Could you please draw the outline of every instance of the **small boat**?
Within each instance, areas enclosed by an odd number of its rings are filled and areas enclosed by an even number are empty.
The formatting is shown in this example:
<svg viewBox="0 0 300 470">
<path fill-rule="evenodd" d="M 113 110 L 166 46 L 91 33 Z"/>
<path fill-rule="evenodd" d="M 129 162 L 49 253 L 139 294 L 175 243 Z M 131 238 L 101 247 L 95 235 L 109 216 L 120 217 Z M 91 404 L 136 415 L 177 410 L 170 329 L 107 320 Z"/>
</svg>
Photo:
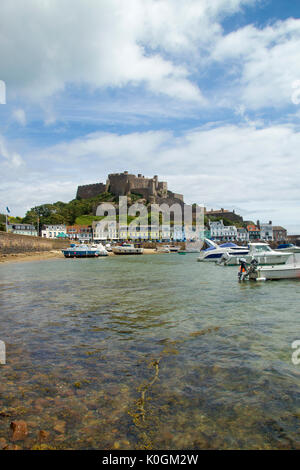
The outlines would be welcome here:
<svg viewBox="0 0 300 470">
<path fill-rule="evenodd" d="M 216 261 L 220 260 L 225 253 L 231 256 L 243 256 L 247 255 L 249 251 L 248 247 L 239 246 L 235 244 L 230 242 L 219 245 L 209 239 L 205 238 L 204 240 L 209 247 L 205 249 L 200 251 L 200 256 L 196 259 L 201 262 L 204 261 Z"/>
<path fill-rule="evenodd" d="M 180 246 L 172 245 L 164 245 L 164 248 L 168 250 L 172 253 L 172 252 L 174 253 L 179 251 L 180 250 Z"/>
<path fill-rule="evenodd" d="M 143 248 L 139 247 L 135 247 L 134 244 L 126 243 L 123 244 L 118 246 L 114 246 L 112 249 L 113 253 L 117 255 L 138 255 L 143 254 Z"/>
<path fill-rule="evenodd" d="M 97 249 L 95 250 L 99 251 L 99 256 L 108 256 L 108 250 L 100 243 L 91 245 L 92 250 L 93 249 Z"/>
<path fill-rule="evenodd" d="M 157 252 L 162 253 L 170 253 L 170 250 L 168 246 L 166 245 L 164 246 L 162 246 L 157 248 Z"/>
<path fill-rule="evenodd" d="M 220 264 L 227 266 L 239 265 L 242 257 L 249 265 L 251 261 L 255 259 L 259 265 L 276 265 L 285 264 L 287 260 L 291 255 L 293 253 L 287 252 L 279 252 L 271 249 L 271 247 L 266 243 L 249 243 L 249 252 L 244 255 L 234 256 L 228 253 L 224 254 L 221 260 L 220 259 Z"/>
<path fill-rule="evenodd" d="M 96 248 L 91 247 L 87 245 L 81 244 L 83 245 L 77 245 L 73 244 L 68 248 L 62 251 L 63 255 L 64 254 L 65 258 L 93 258 L 101 256 L 101 251 Z"/>
<path fill-rule="evenodd" d="M 295 254 L 289 258 L 288 262 L 282 265 L 262 266 L 257 265 L 257 262 L 252 262 L 248 269 L 245 265 L 244 260 L 241 260 L 241 267 L 239 273 L 239 280 L 243 280 L 247 279 L 258 281 L 274 280 L 287 279 L 300 279 L 300 262 L 296 258 Z"/>
<path fill-rule="evenodd" d="M 284 252 L 296 253 L 300 253 L 300 247 L 297 246 L 293 244 L 289 243 L 285 244 L 279 244 L 275 250 L 275 251 Z"/>
</svg>

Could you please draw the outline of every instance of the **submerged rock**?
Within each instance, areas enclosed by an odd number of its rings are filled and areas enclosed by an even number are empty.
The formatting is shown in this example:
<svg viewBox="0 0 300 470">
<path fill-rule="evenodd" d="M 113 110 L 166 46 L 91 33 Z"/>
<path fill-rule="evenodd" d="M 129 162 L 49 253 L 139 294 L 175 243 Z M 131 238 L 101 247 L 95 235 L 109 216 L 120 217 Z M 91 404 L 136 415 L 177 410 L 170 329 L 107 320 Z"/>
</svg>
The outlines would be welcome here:
<svg viewBox="0 0 300 470">
<path fill-rule="evenodd" d="M 40 430 L 38 433 L 38 439 L 40 443 L 49 440 L 50 436 L 50 432 L 44 430 Z"/>
<path fill-rule="evenodd" d="M 4 449 L 5 448 L 7 444 L 6 439 L 2 438 L 0 438 L 0 450 Z"/>
<path fill-rule="evenodd" d="M 12 430 L 12 441 L 24 440 L 27 437 L 28 433 L 27 424 L 25 421 L 21 420 L 17 421 L 15 421 L 11 422 L 10 427 Z"/>
<path fill-rule="evenodd" d="M 5 450 L 21 450 L 23 449 L 19 446 L 15 444 L 8 444 L 7 446 L 2 449 Z"/>
<path fill-rule="evenodd" d="M 64 421 L 57 421 L 55 427 L 54 425 L 54 430 L 59 433 L 62 434 L 66 433 L 65 432 L 66 422 Z"/>
</svg>

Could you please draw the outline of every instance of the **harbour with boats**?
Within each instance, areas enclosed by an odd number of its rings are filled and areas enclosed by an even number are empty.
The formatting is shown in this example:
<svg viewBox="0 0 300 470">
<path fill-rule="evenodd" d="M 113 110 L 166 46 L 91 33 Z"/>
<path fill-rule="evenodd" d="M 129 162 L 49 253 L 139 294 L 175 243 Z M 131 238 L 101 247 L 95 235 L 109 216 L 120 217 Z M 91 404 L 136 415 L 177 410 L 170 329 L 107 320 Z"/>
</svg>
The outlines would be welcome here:
<svg viewBox="0 0 300 470">
<path fill-rule="evenodd" d="M 2 367 L 0 437 L 10 442 L 10 421 L 25 421 L 28 433 L 17 445 L 25 449 L 184 449 L 255 449 L 292 449 L 298 446 L 299 401 L 298 396 L 299 371 L 291 361 L 292 350 L 291 345 L 300 322 L 297 309 L 300 286 L 298 279 L 285 279 L 275 283 L 238 282 L 239 266 L 219 266 L 214 262 L 197 262 L 200 253 L 195 252 L 182 256 L 177 252 L 165 251 L 152 256 L 140 255 L 122 256 L 114 255 L 66 260 L 62 253 L 59 259 L 0 264 L 2 309 L 1 334 L 6 338 L 7 364 Z M 48 437 L 44 442 L 40 440 L 41 430 Z"/>
<path fill-rule="evenodd" d="M 300 237 L 289 238 L 284 227 L 243 220 L 234 210 L 209 211 L 197 205 L 186 206 L 179 194 L 172 196 L 181 214 L 192 213 L 188 224 L 165 223 L 165 205 L 155 223 L 150 225 L 126 214 L 129 225 L 120 222 L 122 203 L 105 202 L 105 211 L 94 207 L 93 214 L 80 215 L 81 219 L 92 221 L 91 225 L 44 224 L 40 219 L 37 225 L 12 224 L 7 216 L 6 232 L 0 232 L 0 246 L 3 252 L 0 267 L 0 286 L 2 303 L 1 334 L 5 341 L 7 360 L 1 367 L 0 445 L 8 449 L 58 450 L 63 449 L 110 449 L 114 450 L 147 449 L 294 449 L 299 446 L 298 428 L 299 412 L 299 372 L 292 360 L 295 332 L 299 327 L 297 300 L 300 293 Z M 156 197 L 163 200 L 165 186 L 154 179 L 158 189 Z M 10 433 L 13 426 L 22 428 L 21 438 L 15 443 L 16 432 Z M 102 216 L 109 210 L 116 215 L 115 220 Z M 18 250 L 26 251 L 27 257 L 18 259 Z M 83 203 L 77 200 L 69 203 L 73 208 Z M 128 194 L 124 202 L 132 204 L 132 195 Z M 53 218 L 57 217 L 57 205 L 53 205 Z M 105 199 L 113 197 L 105 191 Z"/>
</svg>

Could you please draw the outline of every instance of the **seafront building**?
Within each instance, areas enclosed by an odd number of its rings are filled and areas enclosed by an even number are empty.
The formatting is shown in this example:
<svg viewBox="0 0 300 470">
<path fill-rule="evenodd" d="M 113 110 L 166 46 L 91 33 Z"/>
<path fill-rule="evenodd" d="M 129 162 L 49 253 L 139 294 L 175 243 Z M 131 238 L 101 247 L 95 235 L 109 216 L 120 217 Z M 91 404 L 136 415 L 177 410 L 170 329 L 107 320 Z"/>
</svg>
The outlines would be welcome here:
<svg viewBox="0 0 300 470">
<path fill-rule="evenodd" d="M 67 226 L 66 228 L 66 232 L 69 239 L 73 241 L 78 241 L 82 243 L 88 243 L 92 241 L 93 239 L 93 234 L 92 227 L 87 225 L 75 225 L 71 226 Z"/>
<path fill-rule="evenodd" d="M 273 240 L 277 242 L 283 242 L 287 240 L 287 230 L 280 226 L 273 226 Z"/>
<path fill-rule="evenodd" d="M 247 229 L 249 240 L 249 241 L 253 241 L 261 239 L 260 238 L 260 228 L 257 226 L 253 224 L 249 224 L 248 226 L 247 224 Z"/>
<path fill-rule="evenodd" d="M 248 242 L 249 240 L 249 234 L 246 228 L 237 228 L 237 241 L 244 242 Z"/>
<path fill-rule="evenodd" d="M 273 226 L 271 221 L 261 224 L 258 220 L 256 225 L 252 223 L 248 223 L 247 227 L 237 227 L 234 225 L 225 225 L 223 219 L 218 220 L 208 220 L 208 226 L 202 228 L 197 235 L 195 226 L 167 225 L 155 225 L 143 224 L 137 225 L 132 222 L 127 226 L 121 225 L 115 221 L 94 221 L 91 225 L 78 225 L 67 226 L 63 224 L 43 225 L 41 233 L 41 237 L 50 239 L 61 238 L 68 238 L 72 241 L 83 243 L 88 243 L 93 241 L 115 241 L 130 240 L 134 241 L 175 242 L 194 241 L 205 238 L 209 238 L 213 240 L 222 242 L 231 241 L 236 241 L 245 244 L 249 242 L 260 240 L 268 242 L 275 241 L 273 242 L 281 243 L 288 240 L 287 230 L 281 226 Z M 7 228 L 9 232 L 25 235 L 38 236 L 37 231 L 33 225 L 27 224 L 8 224 Z M 224 211 L 225 215 L 229 211 Z"/>
<path fill-rule="evenodd" d="M 44 225 L 41 232 L 41 236 L 44 238 L 50 238 L 50 239 L 67 237 L 66 225 Z"/>
<path fill-rule="evenodd" d="M 96 241 L 109 240 L 118 240 L 119 236 L 118 238 L 117 224 L 115 221 L 111 221 L 104 224 L 100 222 L 94 221 L 92 224 L 93 239 Z"/>
<path fill-rule="evenodd" d="M 238 239 L 238 234 L 237 227 L 235 226 L 225 226 L 222 219 L 218 221 L 212 221 L 214 222 L 209 221 L 210 233 L 210 237 L 212 240 L 221 241 L 233 241 Z"/>
<path fill-rule="evenodd" d="M 8 232 L 21 235 L 36 236 L 38 235 L 37 231 L 34 225 L 28 224 L 8 224 L 7 227 L 7 232 Z"/>
<path fill-rule="evenodd" d="M 119 226 L 116 222 L 108 222 L 104 224 L 100 222 L 93 222 L 93 237 L 95 241 L 110 240 L 114 241 L 132 239 L 130 240 L 145 241 L 149 240 L 154 241 L 185 241 L 185 231 L 183 227 L 179 226 L 171 227 L 173 226 L 164 225 L 160 227 L 157 225 L 139 225 L 129 224 L 128 226 L 122 225 Z"/>
<path fill-rule="evenodd" d="M 273 241 L 273 232 L 272 221 L 267 222 L 269 223 L 264 223 L 260 224 L 260 236 L 261 240 L 268 241 Z"/>
</svg>

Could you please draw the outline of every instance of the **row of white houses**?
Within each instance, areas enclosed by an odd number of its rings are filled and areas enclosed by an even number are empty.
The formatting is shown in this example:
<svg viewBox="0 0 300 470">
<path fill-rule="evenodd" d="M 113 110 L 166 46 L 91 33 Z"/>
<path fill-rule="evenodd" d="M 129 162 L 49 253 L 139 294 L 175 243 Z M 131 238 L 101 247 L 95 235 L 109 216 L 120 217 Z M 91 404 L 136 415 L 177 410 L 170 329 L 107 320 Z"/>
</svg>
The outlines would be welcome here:
<svg viewBox="0 0 300 470">
<path fill-rule="evenodd" d="M 214 240 L 238 241 L 242 241 L 246 242 L 254 238 L 266 241 L 272 241 L 277 238 L 274 236 L 272 222 L 260 224 L 258 228 L 249 224 L 248 230 L 245 228 L 238 228 L 235 226 L 225 226 L 222 219 L 218 221 L 209 222 L 210 232 L 210 237 Z M 253 232 L 255 232 L 257 236 L 252 237 Z M 282 239 L 286 238 L 286 234 L 284 235 Z M 280 227 L 274 227 L 275 229 Z M 284 230 L 281 226 L 280 228 Z"/>
<path fill-rule="evenodd" d="M 272 226 L 272 222 L 259 224 L 259 227 L 252 225 L 247 226 L 247 228 L 238 228 L 235 226 L 225 226 L 222 219 L 218 221 L 209 221 L 209 230 L 204 232 L 203 230 L 196 234 L 195 229 L 179 226 L 172 226 L 166 225 L 158 226 L 138 225 L 120 226 L 115 221 L 103 223 L 94 221 L 92 226 L 75 225 L 71 226 L 61 225 L 52 225 L 44 226 L 41 233 L 42 237 L 49 238 L 67 238 L 87 242 L 93 240 L 99 241 L 106 240 L 110 240 L 114 241 L 130 239 L 137 240 L 183 241 L 198 238 L 208 237 L 217 241 L 230 241 L 247 242 L 256 239 L 268 241 L 282 241 L 286 239 L 287 235 L 286 230 L 282 227 L 278 227 Z"/>
<path fill-rule="evenodd" d="M 52 225 L 44 226 L 41 233 L 42 237 L 47 238 L 61 238 L 66 237 L 72 240 L 86 241 L 87 242 L 93 240 L 97 241 L 112 240 L 116 241 L 129 239 L 136 240 L 144 240 L 183 241 L 189 239 L 195 238 L 195 233 L 192 229 L 187 231 L 183 227 L 179 226 L 171 227 L 167 225 L 160 226 L 136 225 L 130 224 L 127 226 L 119 226 L 116 222 L 112 221 L 105 224 L 98 222 L 93 222 L 92 227 L 73 225 L 75 226 L 57 225 Z"/>
</svg>

